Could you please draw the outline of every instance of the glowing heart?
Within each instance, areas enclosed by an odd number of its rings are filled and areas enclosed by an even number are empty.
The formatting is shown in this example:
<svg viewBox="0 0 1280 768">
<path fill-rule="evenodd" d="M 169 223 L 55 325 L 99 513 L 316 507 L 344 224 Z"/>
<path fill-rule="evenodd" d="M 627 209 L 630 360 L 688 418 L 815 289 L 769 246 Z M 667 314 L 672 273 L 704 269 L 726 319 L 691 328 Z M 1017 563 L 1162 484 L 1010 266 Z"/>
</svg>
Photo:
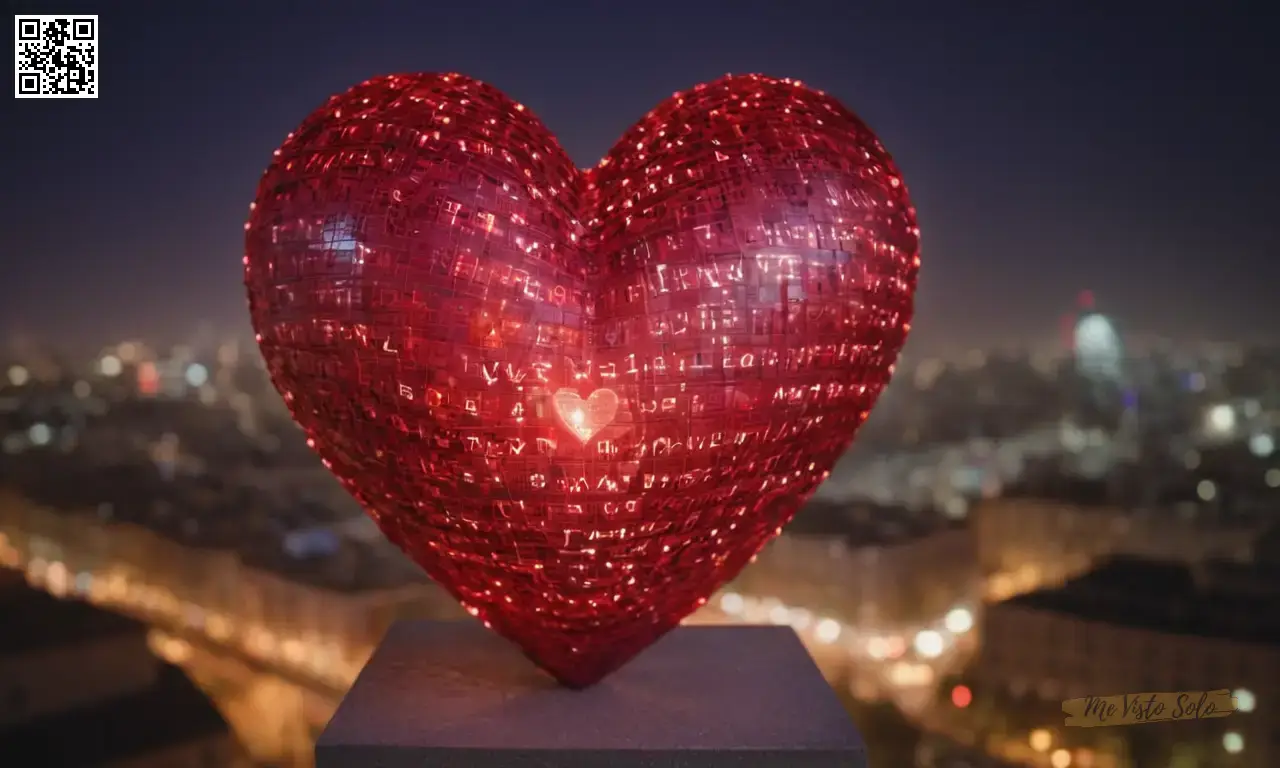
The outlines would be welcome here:
<svg viewBox="0 0 1280 768">
<path fill-rule="evenodd" d="M 252 319 L 273 380 L 321 457 L 390 538 L 476 616 L 569 686 L 594 683 L 672 628 L 743 567 L 791 518 L 849 444 L 887 381 L 909 327 L 919 258 L 916 218 L 897 168 L 871 132 L 836 100 L 792 81 L 733 76 L 674 95 L 634 125 L 594 170 L 580 171 L 532 113 L 489 86 L 456 74 L 378 77 L 331 99 L 288 137 L 263 177 L 246 229 L 245 275 Z"/>
<path fill-rule="evenodd" d="M 554 405 L 559 416 L 569 430 L 585 443 L 613 422 L 617 412 L 619 401 L 616 393 L 608 389 L 597 389 L 584 401 L 578 393 L 570 389 L 561 389 L 554 394 Z"/>
</svg>

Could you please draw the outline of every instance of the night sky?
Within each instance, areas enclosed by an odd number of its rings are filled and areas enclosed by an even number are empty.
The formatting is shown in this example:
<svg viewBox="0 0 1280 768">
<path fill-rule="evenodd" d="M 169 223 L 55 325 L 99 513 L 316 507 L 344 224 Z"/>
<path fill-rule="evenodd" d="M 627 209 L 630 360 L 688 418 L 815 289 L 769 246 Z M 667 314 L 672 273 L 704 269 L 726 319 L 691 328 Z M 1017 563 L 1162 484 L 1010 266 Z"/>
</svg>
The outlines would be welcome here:
<svg viewBox="0 0 1280 768">
<path fill-rule="evenodd" d="M 560 0 L 489 2 L 228 2 L 130 3 L 9 3 L 18 12 L 99 13 L 100 17 L 100 99 L 16 102 L 5 114 L 4 264 L 0 277 L 0 330 L 94 345 L 131 335 L 171 342 L 207 321 L 226 331 L 249 333 L 241 280 L 242 227 L 259 175 L 283 137 L 328 96 L 377 73 L 457 70 L 490 82 L 535 110 L 581 166 L 592 165 L 631 123 L 670 93 L 732 71 L 799 78 L 840 98 L 878 133 L 901 167 L 920 213 L 924 261 L 912 349 L 931 351 L 1053 339 L 1077 292 L 1088 287 L 1124 330 L 1189 338 L 1235 339 L 1280 337 L 1280 148 L 1274 43 L 1280 33 L 1274 14 L 1169 4 L 1019 2 L 805 2 L 801 0 L 600 2 Z"/>
</svg>

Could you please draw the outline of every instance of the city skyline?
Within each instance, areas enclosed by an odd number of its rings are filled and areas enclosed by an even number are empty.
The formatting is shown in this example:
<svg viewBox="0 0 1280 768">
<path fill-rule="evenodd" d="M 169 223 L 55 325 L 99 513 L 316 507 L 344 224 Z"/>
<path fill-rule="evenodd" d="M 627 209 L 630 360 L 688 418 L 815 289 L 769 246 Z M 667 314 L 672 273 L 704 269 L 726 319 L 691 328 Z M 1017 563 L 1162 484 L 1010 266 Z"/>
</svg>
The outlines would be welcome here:
<svg viewBox="0 0 1280 768">
<path fill-rule="evenodd" d="M 873 766 L 907 764 L 917 742 L 969 750 L 959 761 L 936 754 L 929 768 L 1011 768 L 1052 752 L 1083 768 L 1153 768 L 1166 748 L 1242 755 L 1240 766 L 1272 766 L 1275 687 L 1267 684 L 1277 623 L 1256 604 L 1274 598 L 1280 466 L 1272 435 L 1280 434 L 1276 357 L 1257 349 L 1231 364 L 1205 367 L 1198 387 L 1177 374 L 1193 362 L 1154 357 L 1141 386 L 1142 417 L 1127 418 L 1129 406 L 1077 372 L 1112 378 L 1113 372 L 1063 363 L 1046 372 L 1027 359 L 910 372 L 894 399 L 879 405 L 846 463 L 752 566 L 710 600 L 689 623 L 790 624 L 860 725 Z M 182 730 L 163 730 L 165 743 L 193 739 L 208 766 L 210 750 L 233 750 L 262 764 L 309 768 L 315 738 L 388 625 L 410 616 L 457 617 L 463 610 L 393 546 L 319 462 L 253 360 L 218 360 L 200 373 L 133 356 L 136 368 L 52 369 L 42 379 L 0 378 L 0 609 L 34 631 L 54 608 L 86 614 L 89 605 L 49 601 L 43 593 L 90 603 L 96 625 L 138 618 L 131 647 L 180 683 L 185 676 L 210 698 L 227 721 L 215 723 L 189 711 L 209 704 L 192 690 L 158 689 L 165 713 L 183 705 Z M 1062 698 L 1096 691 L 1229 689 L 1257 713 L 1212 732 L 1169 731 L 1173 744 L 1081 740 L 1058 728 Z M 29 744 L 63 747 L 43 735 L 121 723 L 98 712 L 140 711 L 132 700 L 96 706 L 92 723 L 66 728 L 58 718 L 13 730 Z M 1102 655 L 1080 668 L 1078 631 L 1145 660 L 1118 670 Z M 66 632 L 60 664 L 83 663 L 108 636 L 84 629 Z M 1080 601 L 1080 589 L 1101 586 L 1126 609 L 1101 624 L 1090 617 L 1113 603 Z M 1064 627 L 1029 655 L 1010 654 L 1041 620 Z M 875 713 L 896 715 L 910 730 L 886 730 Z M 1173 590 L 1170 600 L 1156 599 L 1143 575 Z M 1237 654 L 1240 639 L 1266 637 L 1268 645 Z M 30 665 L 28 687 L 43 687 L 42 666 Z M 1187 578 L 1189 562 L 1210 581 Z M 248 768 L 223 754 L 218 764 Z"/>
<path fill-rule="evenodd" d="M 63 342 L 103 343 L 121 338 L 184 335 L 204 320 L 237 335 L 248 332 L 240 270 L 242 224 L 257 178 L 286 131 L 328 96 L 378 72 L 460 69 L 495 83 L 532 107 L 581 165 L 590 165 L 644 106 L 667 94 L 730 71 L 758 71 L 802 79 L 839 97 L 881 134 L 903 171 L 920 212 L 924 250 L 918 315 L 908 352 L 1053 341 L 1079 290 L 1091 288 L 1122 331 L 1232 340 L 1264 339 L 1280 325 L 1267 293 L 1280 279 L 1276 236 L 1265 216 L 1278 201 L 1269 181 L 1280 158 L 1264 132 L 1277 107 L 1263 98 L 1264 29 L 1238 14 L 1204 14 L 1174 5 L 1153 14 L 1024 8 L 1014 13 L 853 9 L 819 1 L 787 10 L 703 4 L 695 8 L 598 11 L 573 3 L 536 10 L 500 3 L 475 18 L 432 15 L 428 9 L 308 12 L 230 6 L 191 10 L 190 19 L 165 18 L 165 11 L 103 13 L 103 97 L 93 102 L 24 102 L 24 118 L 5 125 L 11 145 L 24 147 L 11 174 L 14 261 L 0 290 L 0 329 Z M 200 28 L 198 40 L 174 30 Z M 803 35 L 778 34 L 799 24 Z"/>
</svg>

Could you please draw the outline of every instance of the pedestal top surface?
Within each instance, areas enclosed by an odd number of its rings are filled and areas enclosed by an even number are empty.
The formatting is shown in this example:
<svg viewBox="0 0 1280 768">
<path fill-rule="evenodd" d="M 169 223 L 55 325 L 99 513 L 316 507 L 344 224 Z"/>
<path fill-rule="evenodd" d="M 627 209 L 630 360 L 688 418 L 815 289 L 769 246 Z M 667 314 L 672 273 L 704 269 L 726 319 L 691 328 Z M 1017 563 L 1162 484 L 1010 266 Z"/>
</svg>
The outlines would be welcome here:
<svg viewBox="0 0 1280 768">
<path fill-rule="evenodd" d="M 862 753 L 863 746 L 847 713 L 792 630 L 783 626 L 681 626 L 596 686 L 581 691 L 565 689 L 531 663 L 517 648 L 474 622 L 401 621 L 392 627 L 344 700 L 317 744 L 318 753 L 327 747 L 393 747 L 406 750 L 557 751 L 669 753 L 691 751 Z"/>
</svg>

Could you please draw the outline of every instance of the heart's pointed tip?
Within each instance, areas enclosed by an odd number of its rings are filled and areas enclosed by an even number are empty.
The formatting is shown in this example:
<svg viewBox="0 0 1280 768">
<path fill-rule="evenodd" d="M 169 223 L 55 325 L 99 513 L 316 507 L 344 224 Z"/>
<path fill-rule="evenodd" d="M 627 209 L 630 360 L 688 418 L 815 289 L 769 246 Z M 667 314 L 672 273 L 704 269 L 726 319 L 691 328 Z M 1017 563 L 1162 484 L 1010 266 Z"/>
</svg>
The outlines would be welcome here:
<svg viewBox="0 0 1280 768">
<path fill-rule="evenodd" d="M 571 656 L 561 656 L 555 659 L 539 657 L 525 649 L 525 653 L 537 666 L 549 675 L 560 685 L 566 689 L 580 691 L 593 687 L 631 661 L 642 649 L 620 653 L 615 647 L 592 652 L 581 653 Z"/>
<path fill-rule="evenodd" d="M 567 663 L 547 663 L 534 659 L 535 663 L 560 684 L 564 688 L 572 690 L 583 690 L 593 687 L 631 660 L 633 654 L 620 659 L 610 656 L 576 660 L 566 660 Z"/>
<path fill-rule="evenodd" d="M 605 672 L 596 674 L 586 675 L 573 675 L 563 676 L 548 672 L 556 681 L 560 686 L 568 690 L 579 691 L 583 691 L 593 687 L 605 678 L 609 673 Z"/>
</svg>

